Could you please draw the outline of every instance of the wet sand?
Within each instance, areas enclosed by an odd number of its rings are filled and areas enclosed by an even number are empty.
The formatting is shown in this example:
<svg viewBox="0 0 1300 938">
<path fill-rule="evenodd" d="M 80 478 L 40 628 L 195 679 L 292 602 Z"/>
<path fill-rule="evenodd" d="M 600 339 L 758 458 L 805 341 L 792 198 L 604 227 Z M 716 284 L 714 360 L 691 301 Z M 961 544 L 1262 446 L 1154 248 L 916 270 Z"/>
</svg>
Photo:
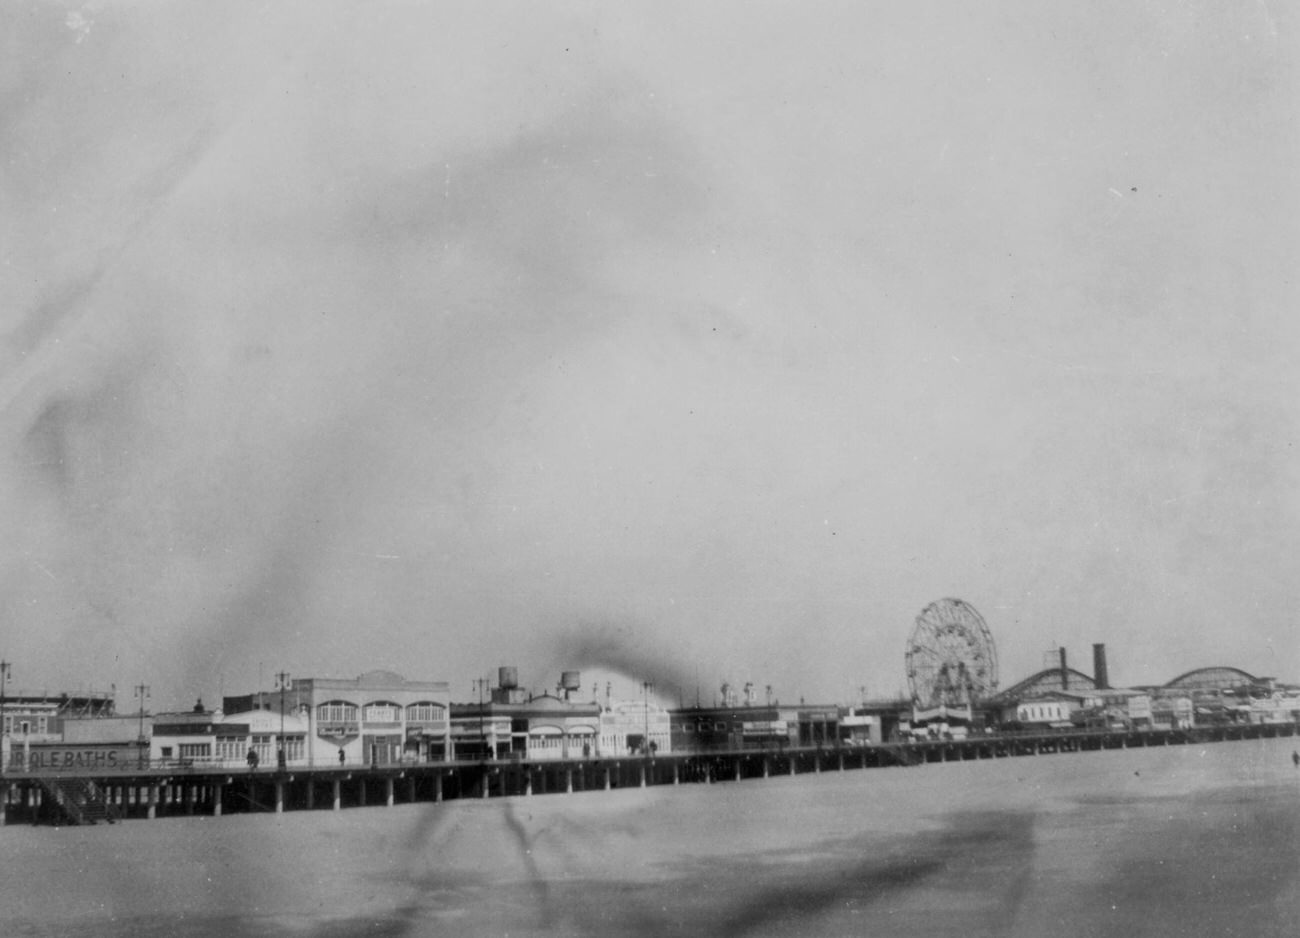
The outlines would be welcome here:
<svg viewBox="0 0 1300 938">
<path fill-rule="evenodd" d="M 1289 761 L 1295 739 L 1046 756 L 837 773 L 725 784 L 308 813 L 163 820 L 69 829 L 11 827 L 0 830 L 7 870 L 0 893 L 9 935 L 105 936 L 762 935 L 1070 935 L 1074 936 L 1293 935 L 1300 920 L 1300 774 Z"/>
</svg>

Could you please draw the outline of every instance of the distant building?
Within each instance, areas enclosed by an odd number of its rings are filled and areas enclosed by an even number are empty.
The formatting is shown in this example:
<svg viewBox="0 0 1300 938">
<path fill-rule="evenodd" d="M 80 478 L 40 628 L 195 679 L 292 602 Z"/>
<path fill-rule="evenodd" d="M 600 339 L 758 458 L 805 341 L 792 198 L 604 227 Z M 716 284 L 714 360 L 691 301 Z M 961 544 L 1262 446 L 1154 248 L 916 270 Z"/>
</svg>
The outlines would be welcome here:
<svg viewBox="0 0 1300 938">
<path fill-rule="evenodd" d="M 353 763 L 387 764 L 405 761 L 433 761 L 447 759 L 451 749 L 449 684 L 441 681 L 411 681 L 394 672 L 375 669 L 352 679 L 316 678 L 292 679 L 284 690 L 261 691 L 248 695 L 223 698 L 223 713 L 249 723 L 252 736 L 275 735 L 259 731 L 251 714 L 280 711 L 282 700 L 286 716 L 302 717 L 306 765 L 327 765 Z"/>
<path fill-rule="evenodd" d="M 673 752 L 692 752 L 780 748 L 787 746 L 835 746 L 840 740 L 840 709 L 833 705 L 773 705 L 695 707 L 677 708 L 668 711 Z"/>
<path fill-rule="evenodd" d="M 306 707 L 284 715 L 264 709 L 228 714 L 221 711 L 204 711 L 200 704 L 195 710 L 181 713 L 160 713 L 155 716 L 150 744 L 150 755 L 155 765 L 218 766 L 233 768 L 255 765 L 264 767 L 275 766 L 283 749 L 286 767 L 305 766 L 309 723 Z"/>
<path fill-rule="evenodd" d="M 456 759 L 504 759 L 551 760 L 585 758 L 616 754 L 614 742 L 606 743 L 602 731 L 605 725 L 605 713 L 595 701 L 576 701 L 571 698 L 580 686 L 578 671 L 563 672 L 556 694 L 532 695 L 518 685 L 515 667 L 501 667 L 498 671 L 498 685 L 489 689 L 488 698 L 480 702 L 452 704 L 452 757 Z"/>
<path fill-rule="evenodd" d="M 31 746 L 62 742 L 66 721 L 103 719 L 114 715 L 115 701 L 113 692 L 94 692 L 75 694 L 62 693 L 58 694 L 21 692 L 6 692 L 0 704 L 0 758 L 4 765 L 20 766 L 27 763 L 26 753 L 30 751 Z"/>
<path fill-rule="evenodd" d="M 635 754 L 664 754 L 678 750 L 674 747 L 671 712 L 651 700 L 617 701 L 600 712 L 600 754 L 611 756 Z"/>
</svg>

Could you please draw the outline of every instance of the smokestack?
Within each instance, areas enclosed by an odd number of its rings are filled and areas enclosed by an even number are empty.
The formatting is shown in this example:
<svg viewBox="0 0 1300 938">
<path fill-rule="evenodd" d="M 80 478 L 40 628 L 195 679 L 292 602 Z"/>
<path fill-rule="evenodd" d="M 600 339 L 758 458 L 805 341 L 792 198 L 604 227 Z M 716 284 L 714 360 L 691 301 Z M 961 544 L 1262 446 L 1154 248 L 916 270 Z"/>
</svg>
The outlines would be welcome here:
<svg viewBox="0 0 1300 938">
<path fill-rule="evenodd" d="M 1059 647 L 1059 663 L 1060 677 L 1062 690 L 1069 690 L 1069 674 L 1067 664 L 1067 653 L 1065 647 Z"/>
<path fill-rule="evenodd" d="M 1110 689 L 1107 666 L 1105 644 L 1096 642 L 1093 646 L 1094 668 L 1094 681 L 1097 689 Z"/>
</svg>

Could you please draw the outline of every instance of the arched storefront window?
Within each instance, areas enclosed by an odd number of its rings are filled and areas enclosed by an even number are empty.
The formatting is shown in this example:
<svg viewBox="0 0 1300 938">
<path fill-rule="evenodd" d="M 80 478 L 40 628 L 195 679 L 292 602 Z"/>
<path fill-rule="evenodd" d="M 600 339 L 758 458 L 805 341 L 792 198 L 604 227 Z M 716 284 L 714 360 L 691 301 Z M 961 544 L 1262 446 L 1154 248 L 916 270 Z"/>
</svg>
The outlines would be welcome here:
<svg viewBox="0 0 1300 938">
<path fill-rule="evenodd" d="M 355 723 L 358 719 L 358 708 L 356 704 L 345 701 L 337 700 L 320 704 L 317 708 L 317 720 L 321 723 Z"/>
<path fill-rule="evenodd" d="M 368 723 L 396 723 L 401 721 L 402 708 L 398 704 L 387 701 L 378 701 L 366 704 L 363 710 L 364 721 Z"/>
<path fill-rule="evenodd" d="M 406 709 L 406 718 L 408 723 L 438 723 L 446 721 L 446 706 L 430 701 L 422 701 L 408 705 Z"/>
</svg>

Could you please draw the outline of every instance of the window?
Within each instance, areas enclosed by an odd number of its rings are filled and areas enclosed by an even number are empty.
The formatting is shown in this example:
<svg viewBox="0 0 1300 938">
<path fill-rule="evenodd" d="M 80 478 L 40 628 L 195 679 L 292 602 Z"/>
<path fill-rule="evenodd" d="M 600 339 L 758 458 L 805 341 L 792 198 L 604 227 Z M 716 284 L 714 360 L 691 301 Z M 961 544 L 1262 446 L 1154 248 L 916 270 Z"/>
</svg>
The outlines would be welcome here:
<svg viewBox="0 0 1300 938">
<path fill-rule="evenodd" d="M 356 723 L 358 718 L 358 709 L 356 705 L 345 701 L 333 701 L 320 705 L 317 709 L 317 718 L 320 723 Z"/>
<path fill-rule="evenodd" d="M 445 707 L 440 704 L 426 701 L 412 704 L 408 706 L 406 716 L 408 722 L 444 722 L 446 718 Z"/>
<path fill-rule="evenodd" d="M 259 761 L 263 764 L 270 764 L 274 754 L 272 750 L 272 737 L 268 734 L 264 735 L 253 735 L 251 738 L 251 749 L 256 752 Z"/>
<path fill-rule="evenodd" d="M 216 756 L 218 760 L 239 760 L 245 758 L 247 750 L 244 737 L 235 736 L 218 736 L 216 740 Z"/>
<path fill-rule="evenodd" d="M 179 744 L 179 757 L 182 759 L 199 759 L 206 760 L 210 758 L 211 754 L 211 744 L 205 743 L 191 743 L 187 744 Z"/>
<path fill-rule="evenodd" d="M 287 761 L 297 761 L 304 759 L 305 747 L 305 737 L 302 735 L 286 735 L 283 739 L 284 748 Z"/>
<path fill-rule="evenodd" d="M 173 753 L 173 747 L 167 746 L 163 746 L 160 751 L 161 753 L 161 757 L 165 759 L 167 758 L 171 758 Z"/>
</svg>

